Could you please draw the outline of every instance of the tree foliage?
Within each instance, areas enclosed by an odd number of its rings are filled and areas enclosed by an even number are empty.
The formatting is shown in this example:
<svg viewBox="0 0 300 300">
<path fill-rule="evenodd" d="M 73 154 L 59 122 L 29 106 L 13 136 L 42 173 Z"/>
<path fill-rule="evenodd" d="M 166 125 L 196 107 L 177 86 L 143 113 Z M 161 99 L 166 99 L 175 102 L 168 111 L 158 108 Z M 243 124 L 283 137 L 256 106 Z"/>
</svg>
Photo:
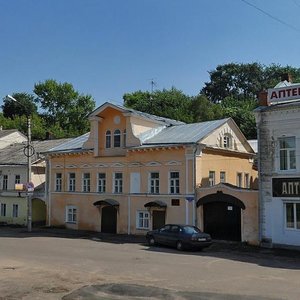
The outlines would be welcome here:
<svg viewBox="0 0 300 300">
<path fill-rule="evenodd" d="M 72 136 L 82 134 L 88 131 L 89 127 L 89 123 L 86 116 L 95 108 L 95 102 L 90 95 L 84 95 L 75 90 L 72 84 L 68 83 L 59 83 L 53 79 L 49 79 L 44 82 L 37 83 L 34 87 L 34 92 L 38 97 L 36 101 L 44 112 L 43 115 L 48 127 L 50 127 L 62 130 L 64 136 Z"/>
<path fill-rule="evenodd" d="M 34 102 L 34 96 L 27 93 L 14 93 L 13 92 L 12 97 L 17 100 L 17 102 L 13 101 L 13 100 L 7 97 L 4 98 L 2 108 L 3 116 L 7 118 L 13 118 L 16 116 L 28 115 L 32 114 L 37 113 L 37 107 L 35 103 Z"/>
<path fill-rule="evenodd" d="M 187 96 L 183 92 L 173 87 L 170 90 L 164 89 L 162 91 L 158 90 L 154 91 L 153 93 L 138 91 L 131 94 L 128 93 L 123 95 L 124 105 L 131 108 L 148 113 L 164 117 L 178 120 L 186 122 L 192 122 L 192 116 L 190 112 L 191 97 Z"/>
<path fill-rule="evenodd" d="M 282 74 L 287 73 L 291 74 L 295 81 L 300 80 L 300 68 L 296 68 L 289 66 L 283 67 L 279 65 L 273 64 L 269 66 L 265 66 L 258 63 L 241 64 L 233 63 L 226 64 L 217 66 L 216 69 L 209 72 L 210 77 L 210 81 L 206 82 L 200 93 L 207 96 L 209 100 L 215 103 L 218 103 L 229 97 L 242 100 L 245 99 L 256 99 L 259 92 L 265 89 L 274 87 L 280 80 Z"/>
</svg>

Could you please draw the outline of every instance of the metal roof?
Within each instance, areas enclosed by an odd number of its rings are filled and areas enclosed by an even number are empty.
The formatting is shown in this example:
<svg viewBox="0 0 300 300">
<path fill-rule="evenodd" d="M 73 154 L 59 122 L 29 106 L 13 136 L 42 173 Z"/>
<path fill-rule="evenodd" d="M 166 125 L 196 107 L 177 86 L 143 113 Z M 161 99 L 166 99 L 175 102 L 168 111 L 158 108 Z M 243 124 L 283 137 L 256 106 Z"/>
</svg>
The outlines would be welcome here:
<svg viewBox="0 0 300 300">
<path fill-rule="evenodd" d="M 180 125 L 185 124 L 184 122 L 167 118 L 154 115 L 139 111 L 123 106 L 122 105 L 108 102 L 105 102 L 105 103 L 93 111 L 90 115 L 96 114 L 107 106 L 115 107 L 122 111 L 126 113 L 127 112 L 137 116 L 145 118 L 150 120 L 155 121 L 161 122 L 167 125 Z"/>
<path fill-rule="evenodd" d="M 0 165 L 23 165 L 27 164 L 27 158 L 24 153 L 24 148 L 27 144 L 27 142 L 23 142 L 25 143 L 15 143 L 8 146 L 0 150 Z M 32 145 L 34 148 L 35 152 L 33 156 L 32 157 L 32 161 L 33 163 L 38 160 L 42 158 L 43 160 L 43 157 L 41 153 L 45 152 L 51 148 L 52 148 L 69 140 L 71 139 L 58 139 L 54 140 L 34 141 L 32 141 Z"/>
<path fill-rule="evenodd" d="M 2 138 L 9 135 L 13 133 L 18 133 L 23 136 L 25 137 L 25 135 L 24 135 L 16 129 L 14 129 L 2 130 L 4 129 L 0 130 L 0 138 Z"/>
<path fill-rule="evenodd" d="M 150 138 L 144 141 L 143 145 L 156 144 L 172 144 L 195 143 L 199 141 L 208 135 L 219 127 L 227 122 L 230 119 L 229 118 L 217 120 L 198 123 L 188 124 L 173 126 L 168 127 L 164 129 L 159 133 L 153 137 Z"/>
<path fill-rule="evenodd" d="M 76 138 L 70 139 L 66 142 L 59 145 L 48 150 L 47 152 L 62 152 L 66 151 L 82 149 L 84 143 L 88 140 L 89 136 L 90 133 L 88 132 Z"/>
</svg>

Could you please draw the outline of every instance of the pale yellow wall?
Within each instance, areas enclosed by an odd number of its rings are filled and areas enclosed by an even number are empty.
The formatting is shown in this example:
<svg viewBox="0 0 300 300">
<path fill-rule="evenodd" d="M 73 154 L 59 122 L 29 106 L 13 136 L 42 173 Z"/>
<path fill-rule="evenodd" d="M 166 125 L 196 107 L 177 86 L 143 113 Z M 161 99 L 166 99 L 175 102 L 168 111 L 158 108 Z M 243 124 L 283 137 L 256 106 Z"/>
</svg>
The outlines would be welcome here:
<svg viewBox="0 0 300 300">
<path fill-rule="evenodd" d="M 242 136 L 240 131 L 235 127 L 237 126 L 233 126 L 233 121 L 229 120 L 229 121 L 217 129 L 208 136 L 202 140 L 201 139 L 201 143 L 214 147 L 223 147 L 223 138 L 225 134 L 227 134 L 231 135 L 232 139 L 232 150 L 235 150 L 241 152 L 248 152 L 250 149 L 245 139 L 246 138 Z"/>
<path fill-rule="evenodd" d="M 209 188 L 201 188 L 197 189 L 197 198 L 198 200 L 203 197 L 210 194 L 214 194 L 221 190 L 225 194 L 231 195 L 237 198 L 245 204 L 245 210 L 241 209 L 241 227 L 242 241 L 247 242 L 250 244 L 258 245 L 258 221 L 258 191 L 254 190 L 246 190 L 228 187 L 223 185 L 219 185 Z M 203 229 L 203 206 L 199 206 L 197 209 L 197 215 L 198 223 L 199 227 Z"/>
<path fill-rule="evenodd" d="M 6 203 L 6 216 L 0 216 L 0 222 L 5 222 L 3 223 L 11 224 L 26 225 L 27 223 L 27 198 L 23 197 L 1 197 L 0 199 L 0 203 Z M 13 217 L 13 204 L 15 204 L 19 205 L 19 210 L 18 208 L 19 215 L 17 218 Z"/>
<path fill-rule="evenodd" d="M 220 172 L 225 170 L 226 174 L 226 183 L 229 183 L 235 185 L 237 184 L 237 173 L 243 173 L 242 187 L 244 187 L 244 175 L 245 173 L 249 174 L 250 178 L 251 188 L 257 188 L 257 178 L 258 174 L 256 170 L 253 169 L 253 161 L 250 157 L 246 157 L 237 153 L 233 153 L 217 151 L 214 150 L 204 149 L 201 157 L 197 157 L 197 184 L 204 187 L 209 186 L 209 171 L 215 171 L 215 184 L 220 183 Z M 201 174 L 199 177 L 199 173 Z"/>
</svg>

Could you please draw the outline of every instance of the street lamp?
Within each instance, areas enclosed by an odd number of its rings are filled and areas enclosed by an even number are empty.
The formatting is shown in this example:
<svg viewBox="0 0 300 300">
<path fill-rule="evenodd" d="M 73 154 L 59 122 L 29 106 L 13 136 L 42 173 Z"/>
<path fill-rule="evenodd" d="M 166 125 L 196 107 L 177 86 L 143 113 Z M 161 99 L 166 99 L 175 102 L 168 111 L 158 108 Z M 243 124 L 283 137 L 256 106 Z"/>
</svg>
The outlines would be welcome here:
<svg viewBox="0 0 300 300">
<path fill-rule="evenodd" d="M 31 145 L 31 121 L 30 114 L 26 112 L 27 122 L 27 145 L 24 149 L 24 153 L 27 158 L 27 182 L 26 186 L 27 190 L 27 226 L 28 232 L 32 232 L 32 208 L 31 195 L 31 191 L 28 191 L 29 184 L 31 183 L 31 165 L 32 165 L 31 161 L 31 157 L 33 154 L 33 149 Z M 7 98 L 17 103 L 27 109 L 23 104 L 10 95 L 7 95 Z"/>
</svg>

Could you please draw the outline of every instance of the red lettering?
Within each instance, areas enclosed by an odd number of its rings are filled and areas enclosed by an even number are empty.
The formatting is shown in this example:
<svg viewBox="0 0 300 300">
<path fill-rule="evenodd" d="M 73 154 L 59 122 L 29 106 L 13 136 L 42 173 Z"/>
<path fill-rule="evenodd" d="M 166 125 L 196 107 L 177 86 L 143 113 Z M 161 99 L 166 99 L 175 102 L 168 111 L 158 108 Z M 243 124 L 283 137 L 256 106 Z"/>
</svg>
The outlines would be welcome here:
<svg viewBox="0 0 300 300">
<path fill-rule="evenodd" d="M 297 88 L 293 88 L 292 91 L 292 96 L 297 96 L 298 95 L 297 92 Z"/>
<path fill-rule="evenodd" d="M 276 98 L 278 98 L 277 94 L 274 90 L 271 95 L 271 99 Z M 300 89 L 300 88 L 299 87 L 299 89 Z"/>
</svg>

